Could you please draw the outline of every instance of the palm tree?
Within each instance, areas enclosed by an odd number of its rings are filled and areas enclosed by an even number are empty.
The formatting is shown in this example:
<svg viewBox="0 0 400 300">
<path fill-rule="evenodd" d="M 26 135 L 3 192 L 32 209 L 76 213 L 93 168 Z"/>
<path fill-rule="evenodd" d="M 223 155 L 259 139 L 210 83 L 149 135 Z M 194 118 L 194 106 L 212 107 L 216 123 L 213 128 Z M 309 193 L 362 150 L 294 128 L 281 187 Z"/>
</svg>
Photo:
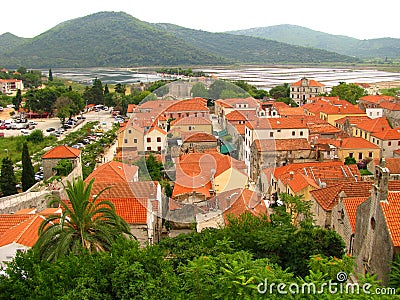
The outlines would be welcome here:
<svg viewBox="0 0 400 300">
<path fill-rule="evenodd" d="M 111 244 L 124 233 L 132 238 L 128 223 L 116 214 L 114 205 L 108 200 L 97 201 L 103 190 L 91 200 L 90 195 L 94 178 L 86 185 L 82 178 L 72 180 L 72 182 L 68 181 L 66 190 L 69 200 L 65 201 L 58 198 L 52 198 L 50 205 L 59 204 L 63 211 L 61 215 L 52 215 L 46 218 L 42 223 L 39 229 L 39 237 L 34 247 L 40 255 L 41 259 L 53 261 L 62 256 L 72 253 L 80 253 L 83 251 L 95 252 L 96 251 L 107 251 L 111 248 Z"/>
</svg>

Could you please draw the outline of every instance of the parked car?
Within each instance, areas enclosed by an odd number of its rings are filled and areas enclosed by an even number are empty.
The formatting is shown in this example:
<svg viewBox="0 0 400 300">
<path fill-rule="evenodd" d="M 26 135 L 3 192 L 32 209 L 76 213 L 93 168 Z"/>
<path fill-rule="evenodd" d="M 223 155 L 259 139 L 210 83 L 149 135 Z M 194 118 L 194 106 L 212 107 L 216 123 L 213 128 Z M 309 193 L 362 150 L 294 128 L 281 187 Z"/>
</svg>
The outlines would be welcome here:
<svg viewBox="0 0 400 300">
<path fill-rule="evenodd" d="M 55 128 L 51 127 L 50 127 L 46 129 L 47 132 L 51 132 L 55 131 Z"/>
<path fill-rule="evenodd" d="M 61 135 L 58 131 L 53 131 L 55 132 L 51 132 L 50 135 L 58 137 Z"/>
<path fill-rule="evenodd" d="M 30 131 L 26 129 L 21 129 L 21 131 L 22 135 L 27 136 L 30 134 Z"/>
<path fill-rule="evenodd" d="M 0 126 L 0 130 L 2 130 L 6 129 L 6 125 L 5 124 L 1 124 Z"/>
</svg>

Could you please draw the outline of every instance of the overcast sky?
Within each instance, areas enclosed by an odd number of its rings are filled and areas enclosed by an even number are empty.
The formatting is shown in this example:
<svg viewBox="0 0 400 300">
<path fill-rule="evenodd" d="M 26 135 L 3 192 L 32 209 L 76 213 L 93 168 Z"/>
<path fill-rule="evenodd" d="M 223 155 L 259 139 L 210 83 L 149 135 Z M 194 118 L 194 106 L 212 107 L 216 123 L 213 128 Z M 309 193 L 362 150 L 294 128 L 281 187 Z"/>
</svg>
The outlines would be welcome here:
<svg viewBox="0 0 400 300">
<path fill-rule="evenodd" d="M 399 22 L 400 16 L 400 1 L 396 0 L 365 1 L 345 0 L 306 0 L 302 1 L 278 0 L 245 0 L 241 1 L 209 0 L 192 1 L 184 0 L 115 0 L 111 1 L 97 0 L 71 0 L 67 1 L 45 0 L 20 0 L 2 5 L 0 17 L 0 34 L 10 32 L 21 37 L 34 37 L 64 21 L 85 16 L 100 11 L 123 11 L 143 21 L 154 23 L 171 23 L 190 28 L 214 32 L 287 24 L 297 25 L 332 34 L 349 36 L 362 39 L 385 37 L 400 38 Z"/>
</svg>

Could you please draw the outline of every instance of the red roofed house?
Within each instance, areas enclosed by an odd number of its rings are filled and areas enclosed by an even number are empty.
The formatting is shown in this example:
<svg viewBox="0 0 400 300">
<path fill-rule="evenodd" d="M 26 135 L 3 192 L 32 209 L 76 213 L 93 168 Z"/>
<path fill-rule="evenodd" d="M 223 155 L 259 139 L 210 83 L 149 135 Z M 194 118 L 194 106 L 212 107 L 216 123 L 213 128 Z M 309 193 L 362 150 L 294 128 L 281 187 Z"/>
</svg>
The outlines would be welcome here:
<svg viewBox="0 0 400 300">
<path fill-rule="evenodd" d="M 326 89 L 325 85 L 321 83 L 311 79 L 304 78 L 290 85 L 290 98 L 291 98 L 296 102 L 298 106 L 301 106 L 306 103 L 307 99 L 311 97 L 326 93 Z"/>
<path fill-rule="evenodd" d="M 381 102 L 380 105 L 380 107 L 382 107 L 384 111 L 383 113 L 385 117 L 389 118 L 388 119 L 394 127 L 400 126 L 400 103 L 398 102 Z"/>
<path fill-rule="evenodd" d="M 135 182 L 113 181 L 111 177 L 110 182 L 102 181 L 94 181 L 91 192 L 92 196 L 97 194 L 102 190 L 106 189 L 100 196 L 101 199 L 109 200 L 115 204 L 117 213 L 127 221 L 130 227 L 132 233 L 139 241 L 143 245 L 159 241 L 161 230 L 162 215 L 163 211 L 162 205 L 163 199 L 161 186 L 158 182 L 148 181 Z"/>
<path fill-rule="evenodd" d="M 38 229 L 44 218 L 40 215 L 36 214 L 0 214 L 0 270 L 4 263 L 5 262 L 10 262 L 15 256 L 18 251 L 25 251 L 33 247 L 38 238 Z"/>
<path fill-rule="evenodd" d="M 164 150 L 167 132 L 157 126 L 153 126 L 150 130 L 148 130 L 144 136 L 144 150 L 147 151 L 159 152 L 163 150 Z"/>
<path fill-rule="evenodd" d="M 202 98 L 195 98 L 184 100 L 180 100 L 166 108 L 163 113 L 165 118 L 171 118 L 192 117 L 207 117 L 208 119 L 209 113 L 209 109 L 207 106 L 207 100 Z"/>
<path fill-rule="evenodd" d="M 257 193 L 257 192 L 246 189 L 237 188 L 237 189 L 230 190 L 222 193 L 207 201 L 207 205 L 203 205 L 204 210 L 196 214 L 196 218 L 197 230 L 199 232 L 206 228 L 220 228 L 225 226 L 229 222 L 228 217 L 238 217 L 245 213 L 249 213 L 255 216 L 263 215 L 268 216 L 267 207 L 264 201 Z"/>
<path fill-rule="evenodd" d="M 377 145 L 381 148 L 382 152 L 381 156 L 387 158 L 391 158 L 395 156 L 394 151 L 398 150 L 400 147 L 400 133 L 398 130 L 394 129 L 389 129 L 387 130 L 383 130 L 379 132 L 372 133 L 370 139 L 371 142 Z"/>
<path fill-rule="evenodd" d="M 22 91 L 24 88 L 24 86 L 22 80 L 14 79 L 0 79 L 0 92 L 4 94 L 10 94 L 17 91 L 18 89 Z"/>
<path fill-rule="evenodd" d="M 183 203 L 194 203 L 203 201 L 208 199 L 219 193 L 236 188 L 244 188 L 247 183 L 247 176 L 244 172 L 245 167 L 243 163 L 229 156 L 221 154 L 217 152 L 209 153 L 190 153 L 179 157 L 175 159 L 176 167 L 176 178 L 172 198 Z"/>
<path fill-rule="evenodd" d="M 183 117 L 172 121 L 170 124 L 170 131 L 168 131 L 172 133 L 176 136 L 180 136 L 182 133 L 201 132 L 212 134 L 213 126 L 212 128 L 212 123 L 208 118 L 202 117 Z"/>
<path fill-rule="evenodd" d="M 366 112 L 366 114 L 369 118 L 373 119 L 378 118 L 384 116 L 384 111 L 383 107 L 380 106 L 380 103 L 386 101 L 393 102 L 396 98 L 391 96 L 377 95 L 369 95 L 367 96 L 361 97 L 358 102 L 358 104 L 359 108 Z"/>
<path fill-rule="evenodd" d="M 247 167 L 248 173 L 250 176 L 251 149 L 251 146 L 255 140 L 270 139 L 270 140 L 279 139 L 309 139 L 309 130 L 305 118 L 287 118 L 263 118 L 251 121 L 251 120 L 246 121 L 245 128 L 244 151 L 244 155 L 243 159 Z"/>
<path fill-rule="evenodd" d="M 388 284 L 388 279 L 391 268 L 390 265 L 396 253 L 400 254 L 400 192 L 389 192 L 389 172 L 383 159 L 380 165 L 376 166 L 375 173 L 375 179 L 370 197 L 358 206 L 356 214 L 356 222 L 354 246 L 354 254 L 356 258 L 356 273 L 366 274 L 367 273 L 376 275 L 378 280 L 381 280 L 384 285 Z"/>
<path fill-rule="evenodd" d="M 70 160 L 73 166 L 75 172 L 77 172 L 77 175 L 82 175 L 81 154 L 81 150 L 77 149 L 64 145 L 60 145 L 53 148 L 47 152 L 42 156 L 43 174 L 44 180 L 46 180 L 53 176 L 55 173 L 53 169 L 61 159 L 66 159 Z"/>
<path fill-rule="evenodd" d="M 139 167 L 115 161 L 110 161 L 97 167 L 85 180 L 87 182 L 94 178 L 97 183 L 100 182 L 134 182 L 138 181 L 138 173 Z"/>
</svg>

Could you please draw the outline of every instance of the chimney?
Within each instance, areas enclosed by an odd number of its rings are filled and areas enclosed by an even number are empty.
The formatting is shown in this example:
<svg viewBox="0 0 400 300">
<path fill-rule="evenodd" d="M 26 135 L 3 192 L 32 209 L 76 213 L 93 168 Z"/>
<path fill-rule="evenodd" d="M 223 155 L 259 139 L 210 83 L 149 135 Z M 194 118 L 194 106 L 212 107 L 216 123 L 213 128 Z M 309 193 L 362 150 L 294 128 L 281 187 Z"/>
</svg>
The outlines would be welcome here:
<svg viewBox="0 0 400 300">
<path fill-rule="evenodd" d="M 390 172 L 388 168 L 386 167 L 386 163 L 385 158 L 382 158 L 379 165 L 375 166 L 375 175 L 373 187 L 374 192 L 376 201 L 387 201 L 388 189 L 388 184 Z"/>
<path fill-rule="evenodd" d="M 289 174 L 290 176 L 290 180 L 293 180 L 294 176 L 294 172 L 292 171 L 291 170 Z"/>
</svg>

